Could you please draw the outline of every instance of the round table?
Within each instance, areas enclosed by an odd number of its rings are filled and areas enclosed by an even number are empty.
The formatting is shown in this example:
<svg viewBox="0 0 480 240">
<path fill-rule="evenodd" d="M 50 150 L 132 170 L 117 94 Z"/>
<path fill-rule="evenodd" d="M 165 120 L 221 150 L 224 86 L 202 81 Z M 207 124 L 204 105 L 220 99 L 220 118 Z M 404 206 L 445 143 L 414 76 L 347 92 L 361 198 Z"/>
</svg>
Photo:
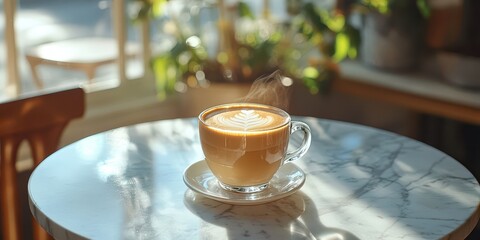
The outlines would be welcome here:
<svg viewBox="0 0 480 240">
<path fill-rule="evenodd" d="M 123 127 L 91 136 L 64 147 L 43 161 L 34 171 L 29 180 L 29 195 L 31 211 L 39 223 L 57 239 L 305 239 L 464 239 L 479 221 L 480 186 L 474 176 L 456 160 L 429 146 L 408 138 L 373 128 L 342 122 L 306 117 L 293 117 L 306 123 L 312 128 L 312 145 L 306 155 L 294 163 L 306 173 L 306 181 L 300 190 L 289 196 L 269 203 L 248 206 L 232 205 L 213 200 L 191 190 L 183 183 L 183 173 L 189 165 L 203 159 L 198 133 L 197 118 L 166 120 Z M 290 145 L 299 144 L 300 137 L 293 135 Z"/>
</svg>

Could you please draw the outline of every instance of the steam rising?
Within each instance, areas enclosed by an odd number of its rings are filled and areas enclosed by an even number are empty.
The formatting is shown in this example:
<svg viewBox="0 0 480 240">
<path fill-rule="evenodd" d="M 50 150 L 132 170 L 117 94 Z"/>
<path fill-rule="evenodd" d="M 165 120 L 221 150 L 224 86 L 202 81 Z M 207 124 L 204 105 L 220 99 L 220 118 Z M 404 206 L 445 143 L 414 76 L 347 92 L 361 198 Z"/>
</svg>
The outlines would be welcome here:
<svg viewBox="0 0 480 240">
<path fill-rule="evenodd" d="M 288 109 L 289 101 L 289 90 L 288 86 L 292 85 L 292 81 L 290 78 L 283 76 L 279 70 L 277 70 L 268 76 L 260 78 L 254 81 L 247 95 L 242 100 L 242 102 L 257 103 L 269 105 L 277 107 L 286 110 Z"/>
</svg>

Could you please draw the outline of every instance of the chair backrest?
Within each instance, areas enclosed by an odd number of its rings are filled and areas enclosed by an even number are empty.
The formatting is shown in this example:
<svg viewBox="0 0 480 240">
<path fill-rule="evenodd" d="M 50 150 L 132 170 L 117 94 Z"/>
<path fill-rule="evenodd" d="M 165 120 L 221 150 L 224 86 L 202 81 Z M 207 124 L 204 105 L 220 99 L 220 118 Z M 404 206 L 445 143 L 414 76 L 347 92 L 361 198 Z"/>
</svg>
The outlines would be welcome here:
<svg viewBox="0 0 480 240">
<path fill-rule="evenodd" d="M 85 111 L 85 94 L 82 88 L 73 88 L 24 98 L 2 103 L 0 103 L 0 205 L 3 239 L 15 240 L 25 238 L 21 236 L 22 232 L 20 221 L 20 211 L 18 190 L 16 165 L 18 149 L 22 141 L 27 140 L 30 146 L 35 167 L 44 159 L 58 148 L 62 133 L 69 122 L 73 119 L 82 117 Z M 49 239 L 48 235 L 34 220 L 33 227 L 34 239 Z"/>
</svg>

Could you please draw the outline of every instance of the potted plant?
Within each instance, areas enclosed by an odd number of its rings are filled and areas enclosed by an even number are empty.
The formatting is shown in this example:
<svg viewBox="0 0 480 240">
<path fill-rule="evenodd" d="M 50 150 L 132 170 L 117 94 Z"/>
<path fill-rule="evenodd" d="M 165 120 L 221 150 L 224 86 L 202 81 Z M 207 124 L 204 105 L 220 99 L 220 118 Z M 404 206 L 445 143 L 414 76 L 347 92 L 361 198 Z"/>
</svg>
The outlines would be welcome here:
<svg viewBox="0 0 480 240">
<path fill-rule="evenodd" d="M 429 15 L 429 9 L 427 0 L 345 0 L 339 5 L 346 15 L 350 15 L 360 16 L 358 25 L 361 33 L 360 56 L 361 61 L 367 65 L 375 67 L 382 70 L 399 71 L 413 69 L 417 64 L 421 53 L 427 19 Z"/>
<path fill-rule="evenodd" d="M 312 94 L 326 92 L 330 84 L 338 72 L 336 63 L 347 57 L 356 58 L 359 39 L 359 32 L 350 25 L 343 14 L 318 7 L 311 2 L 295 1 L 295 8 L 288 4 L 289 22 L 277 22 L 269 18 L 268 10 L 256 17 L 244 1 L 230 2 L 222 0 L 211 1 L 201 6 L 201 10 L 196 6 L 194 12 L 188 4 L 182 8 L 187 12 L 191 21 L 185 21 L 184 14 L 168 12 L 169 0 L 133 0 L 139 5 L 136 19 L 145 19 L 161 22 L 162 34 L 173 40 L 174 44 L 169 50 L 153 54 L 151 65 L 156 78 L 158 89 L 162 97 L 174 88 L 185 89 L 187 85 L 201 86 L 214 81 L 250 82 L 277 69 L 281 70 L 283 74 L 292 79 L 301 81 Z M 208 45 L 208 40 L 195 14 L 205 10 L 209 8 L 209 15 L 217 18 L 214 24 L 209 25 L 209 31 L 215 32 L 217 42 L 214 47 Z"/>
</svg>

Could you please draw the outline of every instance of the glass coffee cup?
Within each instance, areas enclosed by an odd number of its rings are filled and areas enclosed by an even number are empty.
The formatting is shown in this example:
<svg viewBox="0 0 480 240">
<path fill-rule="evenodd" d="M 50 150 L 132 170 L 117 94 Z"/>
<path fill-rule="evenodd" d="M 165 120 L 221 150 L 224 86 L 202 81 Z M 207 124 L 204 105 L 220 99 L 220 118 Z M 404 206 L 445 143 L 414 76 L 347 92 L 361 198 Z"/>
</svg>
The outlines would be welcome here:
<svg viewBox="0 0 480 240">
<path fill-rule="evenodd" d="M 243 193 L 249 193 L 260 192 L 268 187 L 268 183 L 281 166 L 286 163 L 302 157 L 309 148 L 311 140 L 311 132 L 307 124 L 297 121 L 292 121 L 290 115 L 281 109 L 272 106 L 250 103 L 234 103 L 216 106 L 205 110 L 199 116 L 199 135 L 206 162 L 221 187 L 227 190 Z M 303 132 L 303 142 L 295 151 L 288 152 L 288 145 L 291 134 L 297 131 Z"/>
</svg>

